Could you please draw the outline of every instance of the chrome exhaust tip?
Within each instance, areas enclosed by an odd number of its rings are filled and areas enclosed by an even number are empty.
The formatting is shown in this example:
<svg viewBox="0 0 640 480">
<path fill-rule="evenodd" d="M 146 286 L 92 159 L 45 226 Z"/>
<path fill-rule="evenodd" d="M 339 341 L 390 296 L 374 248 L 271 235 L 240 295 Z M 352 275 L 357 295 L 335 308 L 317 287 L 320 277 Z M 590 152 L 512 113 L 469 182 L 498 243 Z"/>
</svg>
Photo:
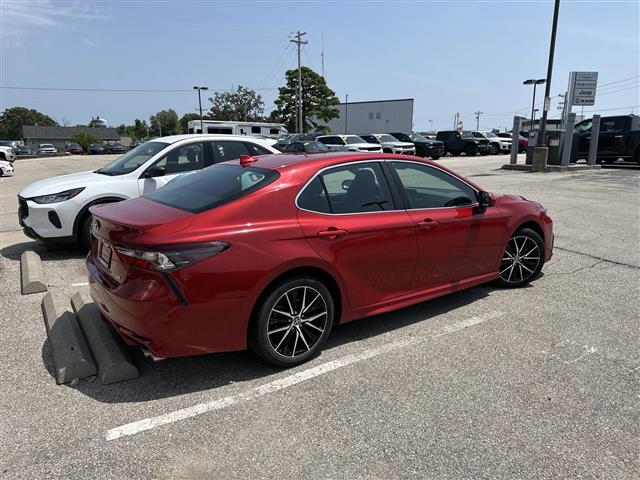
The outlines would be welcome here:
<svg viewBox="0 0 640 480">
<path fill-rule="evenodd" d="M 140 347 L 145 357 L 150 359 L 154 362 L 158 362 L 163 360 L 166 358 L 164 357 L 157 357 L 145 346 L 140 345 Z"/>
</svg>

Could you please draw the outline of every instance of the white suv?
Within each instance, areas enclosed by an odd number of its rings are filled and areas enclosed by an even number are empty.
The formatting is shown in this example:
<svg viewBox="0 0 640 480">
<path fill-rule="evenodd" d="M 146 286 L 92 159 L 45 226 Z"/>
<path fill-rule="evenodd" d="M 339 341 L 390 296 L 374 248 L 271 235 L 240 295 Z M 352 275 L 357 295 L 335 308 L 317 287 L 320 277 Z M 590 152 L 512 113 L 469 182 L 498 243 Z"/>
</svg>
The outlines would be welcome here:
<svg viewBox="0 0 640 480">
<path fill-rule="evenodd" d="M 97 204 L 121 201 L 136 197 L 159 188 L 178 176 L 190 173 L 220 162 L 238 158 L 242 155 L 257 155 L 279 153 L 265 140 L 244 136 L 195 134 L 163 137 L 149 141 L 131 150 L 107 165 L 94 171 L 88 171 L 56 177 L 33 183 L 18 193 L 19 206 L 18 215 L 25 234 L 31 238 L 58 243 L 79 243 L 87 247 L 89 243 L 91 218 L 89 207 Z"/>
<path fill-rule="evenodd" d="M 13 146 L 9 145 L 0 145 L 0 160 L 4 160 L 8 162 L 14 162 L 15 158 L 15 150 Z"/>
<path fill-rule="evenodd" d="M 382 149 L 380 144 L 373 143 L 369 143 L 357 135 L 325 135 L 316 137 L 316 141 L 323 143 L 332 151 L 345 151 L 368 152 L 377 152 L 381 153 Z"/>
<path fill-rule="evenodd" d="M 380 144 L 384 153 L 390 153 L 410 155 L 415 155 L 416 151 L 415 144 L 401 141 L 389 134 L 366 134 L 359 136 L 368 142 Z"/>
<path fill-rule="evenodd" d="M 473 136 L 477 138 L 485 138 L 490 141 L 491 146 L 490 150 L 490 154 L 495 155 L 501 153 L 510 153 L 512 144 L 512 140 L 508 138 L 499 137 L 494 133 L 490 131 L 474 131 Z"/>
</svg>

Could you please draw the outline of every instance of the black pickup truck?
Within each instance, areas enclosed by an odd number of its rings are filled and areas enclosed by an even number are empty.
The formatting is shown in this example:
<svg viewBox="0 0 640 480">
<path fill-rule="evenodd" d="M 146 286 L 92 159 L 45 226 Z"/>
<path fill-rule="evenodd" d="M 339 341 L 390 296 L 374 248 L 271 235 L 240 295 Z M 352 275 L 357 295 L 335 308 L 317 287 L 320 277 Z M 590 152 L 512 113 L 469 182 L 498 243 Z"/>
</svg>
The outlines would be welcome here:
<svg viewBox="0 0 640 480">
<path fill-rule="evenodd" d="M 488 139 L 480 139 L 475 137 L 471 131 L 464 131 L 460 132 L 456 131 L 438 131 L 436 135 L 436 140 L 442 141 L 444 143 L 445 151 L 450 153 L 451 155 L 456 156 L 463 152 L 468 156 L 474 156 L 478 153 L 485 155 L 489 154 L 491 150 L 491 145 Z"/>
<path fill-rule="evenodd" d="M 612 163 L 621 158 L 626 161 L 632 161 L 640 165 L 640 115 L 625 115 L 621 116 L 602 117 L 600 121 L 600 127 L 598 139 L 597 158 L 598 162 Z M 577 145 L 577 159 L 587 159 L 588 155 L 592 126 L 592 118 L 576 124 L 574 131 L 578 138 Z"/>
</svg>

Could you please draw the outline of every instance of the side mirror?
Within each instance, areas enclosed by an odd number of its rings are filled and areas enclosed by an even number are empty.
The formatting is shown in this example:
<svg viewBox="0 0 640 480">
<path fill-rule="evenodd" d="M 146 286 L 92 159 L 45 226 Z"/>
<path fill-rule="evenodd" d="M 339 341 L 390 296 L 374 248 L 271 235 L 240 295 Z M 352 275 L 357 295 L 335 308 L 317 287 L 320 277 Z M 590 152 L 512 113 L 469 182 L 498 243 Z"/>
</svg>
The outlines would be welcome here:
<svg viewBox="0 0 640 480">
<path fill-rule="evenodd" d="M 152 178 L 157 177 L 164 176 L 166 171 L 165 167 L 157 165 L 153 165 L 144 172 L 143 177 L 146 178 Z"/>
<path fill-rule="evenodd" d="M 342 182 L 341 186 L 343 190 L 348 191 L 353 181 L 352 179 L 346 179 Z"/>
<path fill-rule="evenodd" d="M 480 191 L 477 196 L 478 198 L 479 208 L 482 213 L 489 207 L 495 205 L 495 197 L 491 193 L 484 191 Z"/>
</svg>

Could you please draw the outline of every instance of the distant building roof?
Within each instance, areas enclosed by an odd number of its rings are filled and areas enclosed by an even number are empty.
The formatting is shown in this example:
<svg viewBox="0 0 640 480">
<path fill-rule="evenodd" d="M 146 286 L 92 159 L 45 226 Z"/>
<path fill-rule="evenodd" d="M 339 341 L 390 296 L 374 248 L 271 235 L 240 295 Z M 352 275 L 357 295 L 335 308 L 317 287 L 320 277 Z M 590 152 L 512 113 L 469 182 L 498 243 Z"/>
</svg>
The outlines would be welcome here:
<svg viewBox="0 0 640 480">
<path fill-rule="evenodd" d="M 28 139 L 59 139 L 63 140 L 72 139 L 75 134 L 80 132 L 89 134 L 101 140 L 118 140 L 120 136 L 117 131 L 117 128 L 109 127 L 86 127 L 82 126 L 76 127 L 46 126 L 36 126 L 22 125 L 23 138 Z"/>
</svg>

